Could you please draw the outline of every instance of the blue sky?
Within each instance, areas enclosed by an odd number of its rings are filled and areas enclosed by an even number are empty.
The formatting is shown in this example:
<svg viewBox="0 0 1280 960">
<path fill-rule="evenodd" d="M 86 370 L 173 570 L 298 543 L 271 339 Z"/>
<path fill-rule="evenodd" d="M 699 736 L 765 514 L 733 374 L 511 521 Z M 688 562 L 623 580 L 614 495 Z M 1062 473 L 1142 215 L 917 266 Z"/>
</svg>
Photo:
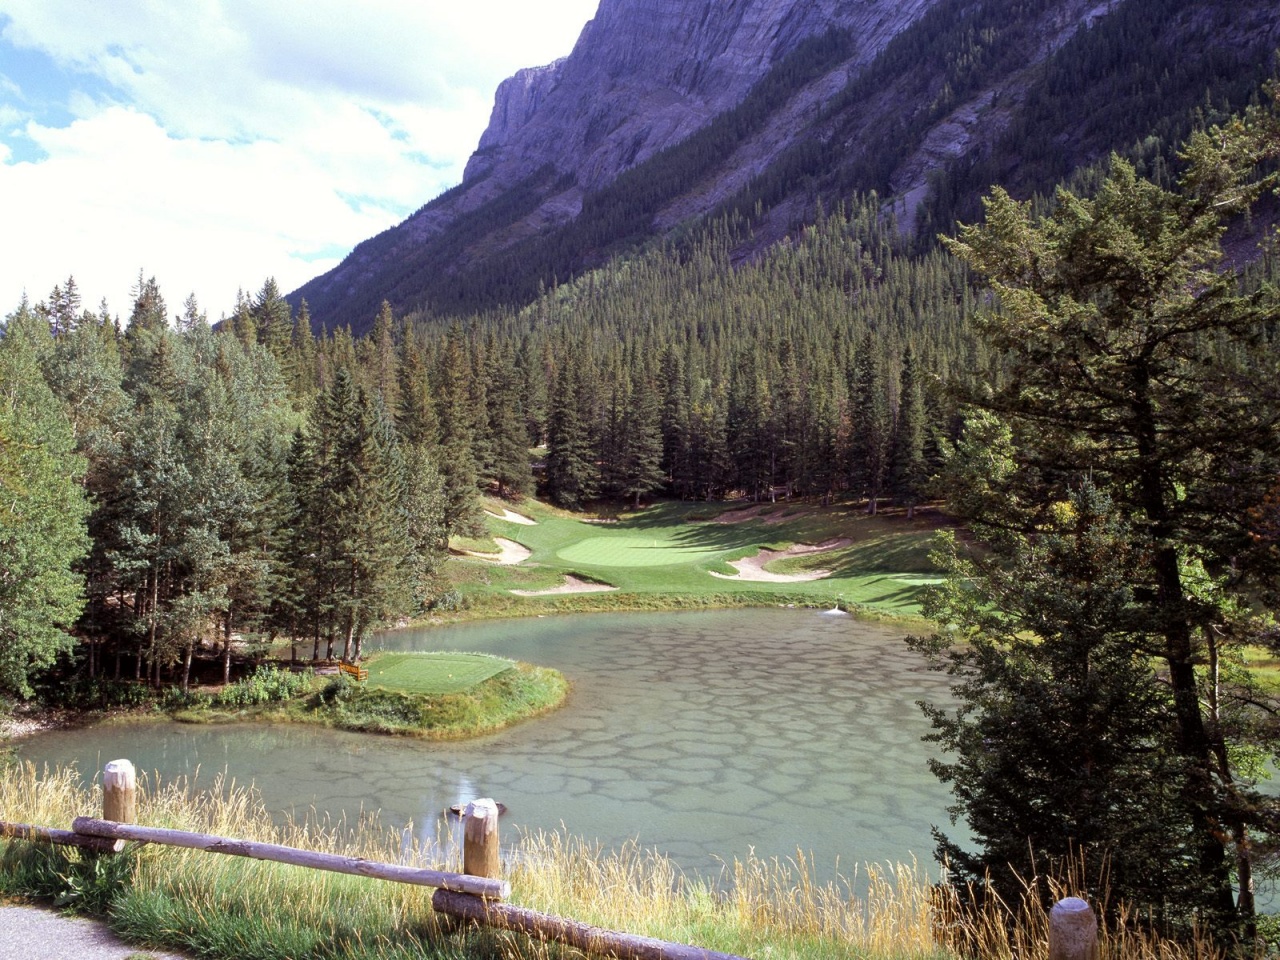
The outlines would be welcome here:
<svg viewBox="0 0 1280 960">
<path fill-rule="evenodd" d="M 568 54 L 599 0 L 307 0 L 0 0 L 0 314 L 11 312 L 25 292 L 35 302 L 73 274 L 88 308 L 105 298 L 113 312 L 127 316 L 139 271 L 156 277 L 173 312 L 191 292 L 213 320 L 232 309 L 238 288 L 254 293 L 270 275 L 287 291 L 336 264 L 357 242 L 384 230 L 456 182 L 487 121 L 496 84 L 521 67 L 538 65 Z"/>
</svg>

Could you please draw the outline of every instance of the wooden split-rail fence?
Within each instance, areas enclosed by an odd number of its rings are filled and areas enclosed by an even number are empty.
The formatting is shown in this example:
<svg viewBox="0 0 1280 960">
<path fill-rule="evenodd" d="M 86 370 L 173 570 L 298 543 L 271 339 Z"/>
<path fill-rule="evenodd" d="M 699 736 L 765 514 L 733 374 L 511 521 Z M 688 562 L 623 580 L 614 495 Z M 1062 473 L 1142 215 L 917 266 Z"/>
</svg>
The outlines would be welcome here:
<svg viewBox="0 0 1280 960">
<path fill-rule="evenodd" d="M 626 960 L 742 960 L 746 958 L 694 946 L 612 931 L 501 902 L 510 896 L 510 884 L 500 878 L 498 805 L 490 799 L 469 802 L 463 813 L 463 873 L 439 871 L 199 833 L 137 825 L 136 777 L 133 765 L 125 759 L 106 764 L 103 779 L 103 809 L 101 818 L 77 817 L 69 830 L 0 821 L 0 837 L 74 846 L 105 854 L 122 852 L 127 841 L 169 845 L 435 888 L 431 904 L 437 913 L 480 926 L 516 931 L 539 940 L 557 942 L 594 954 Z M 1050 915 L 1049 960 L 1097 960 L 1097 916 L 1085 900 L 1069 897 L 1056 904 Z"/>
</svg>

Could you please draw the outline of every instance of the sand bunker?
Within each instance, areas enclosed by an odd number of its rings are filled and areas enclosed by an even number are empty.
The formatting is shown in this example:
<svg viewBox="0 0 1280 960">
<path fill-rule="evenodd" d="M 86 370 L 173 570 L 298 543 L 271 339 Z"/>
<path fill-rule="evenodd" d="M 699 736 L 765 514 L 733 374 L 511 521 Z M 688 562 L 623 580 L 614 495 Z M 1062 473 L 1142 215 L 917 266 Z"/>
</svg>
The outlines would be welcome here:
<svg viewBox="0 0 1280 960">
<path fill-rule="evenodd" d="M 537 525 L 537 521 L 504 508 L 501 514 L 486 509 L 484 512 L 489 516 L 510 522 L 523 525 Z"/>
<path fill-rule="evenodd" d="M 770 572 L 764 569 L 767 564 L 779 559 L 825 552 L 841 549 L 851 544 L 852 540 L 846 538 L 827 541 L 816 545 L 795 545 L 783 551 L 761 550 L 756 556 L 728 562 L 739 572 L 735 575 L 722 574 L 713 571 L 711 575 L 719 578 L 758 582 L 791 583 L 817 580 L 829 576 L 832 570 L 817 570 L 794 574 L 780 574 Z"/>
<path fill-rule="evenodd" d="M 511 589 L 509 592 L 515 595 L 529 597 L 562 594 L 604 592 L 617 590 L 619 588 L 605 584 L 586 581 L 572 575 L 566 575 L 564 583 L 556 587 L 538 590 Z"/>
<path fill-rule="evenodd" d="M 531 556 L 531 550 L 523 545 L 505 538 L 494 538 L 500 549 L 500 553 L 496 554 L 473 551 L 464 551 L 465 555 L 500 565 L 514 565 L 522 562 Z"/>
</svg>

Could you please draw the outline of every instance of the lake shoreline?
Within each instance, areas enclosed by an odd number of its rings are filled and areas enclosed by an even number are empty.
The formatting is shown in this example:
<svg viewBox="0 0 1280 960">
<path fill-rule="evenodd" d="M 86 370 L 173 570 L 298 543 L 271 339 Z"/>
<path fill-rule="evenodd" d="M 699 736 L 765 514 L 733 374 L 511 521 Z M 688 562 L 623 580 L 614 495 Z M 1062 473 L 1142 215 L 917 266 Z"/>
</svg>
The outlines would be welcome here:
<svg viewBox="0 0 1280 960">
<path fill-rule="evenodd" d="M 17 715 L 0 716 L 0 751 L 43 733 L 121 723 L 176 722 L 199 727 L 259 723 L 319 727 L 366 735 L 412 738 L 431 741 L 458 741 L 490 735 L 558 710 L 569 698 L 570 684 L 559 671 L 519 662 L 511 673 L 516 679 L 502 675 L 484 680 L 472 689 L 435 698 L 399 694 L 379 688 L 365 690 L 353 682 L 345 687 L 349 692 L 341 703 L 313 701 L 324 694 L 319 688 L 295 699 L 241 707 L 185 706 L 165 710 L 158 702 L 148 707 L 89 708 L 79 711 L 61 707 L 44 710 L 23 707 Z M 434 713 L 462 718 L 433 725 L 414 726 L 411 721 L 415 712 L 422 718 Z M 385 715 L 387 699 L 400 717 L 378 716 L 379 706 Z M 381 701 L 368 710 L 368 702 Z"/>
</svg>

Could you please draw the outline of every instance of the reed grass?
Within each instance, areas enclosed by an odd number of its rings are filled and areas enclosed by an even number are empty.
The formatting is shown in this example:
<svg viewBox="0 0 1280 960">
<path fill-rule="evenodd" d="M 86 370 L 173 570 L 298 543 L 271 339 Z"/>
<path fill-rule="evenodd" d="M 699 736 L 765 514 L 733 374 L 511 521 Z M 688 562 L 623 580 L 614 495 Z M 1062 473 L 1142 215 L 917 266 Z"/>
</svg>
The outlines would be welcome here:
<svg viewBox="0 0 1280 960">
<path fill-rule="evenodd" d="M 925 960 L 962 957 L 1037 960 L 1046 956 L 1048 919 L 1041 895 L 1046 883 L 1056 899 L 1075 889 L 1073 876 L 1030 880 L 1021 903 L 1010 905 L 988 899 L 980 910 L 951 886 L 931 884 L 918 865 L 868 865 L 846 882 L 818 883 L 806 855 L 786 862 L 749 857 L 726 865 L 720 882 L 687 878 L 669 858 L 629 845 L 611 852 L 558 831 L 522 835 L 505 855 L 515 904 L 608 928 L 757 958 Z M 429 889 L 156 845 L 133 846 L 123 854 L 98 858 L 73 849 L 0 840 L 0 895 L 41 897 L 104 919 L 125 938 L 144 947 L 178 949 L 199 957 L 245 960 L 315 957 L 321 960 L 408 959 L 552 960 L 577 953 L 508 933 L 452 929 L 435 919 Z M 458 871 L 461 853 L 445 837 L 421 844 L 411 826 L 395 830 L 371 816 L 348 822 L 316 818 L 274 820 L 252 789 L 217 776 L 207 791 L 184 779 L 160 785 L 143 781 L 139 799 L 139 822 L 386 861 Z M 0 780 L 0 820 L 65 827 L 77 816 L 101 811 L 101 789 L 68 769 L 38 771 L 28 763 L 10 765 Z M 1173 960 L 1218 956 L 1206 942 L 1180 944 L 1144 933 L 1135 918 L 1119 908 L 1103 930 L 1101 960 Z"/>
</svg>

